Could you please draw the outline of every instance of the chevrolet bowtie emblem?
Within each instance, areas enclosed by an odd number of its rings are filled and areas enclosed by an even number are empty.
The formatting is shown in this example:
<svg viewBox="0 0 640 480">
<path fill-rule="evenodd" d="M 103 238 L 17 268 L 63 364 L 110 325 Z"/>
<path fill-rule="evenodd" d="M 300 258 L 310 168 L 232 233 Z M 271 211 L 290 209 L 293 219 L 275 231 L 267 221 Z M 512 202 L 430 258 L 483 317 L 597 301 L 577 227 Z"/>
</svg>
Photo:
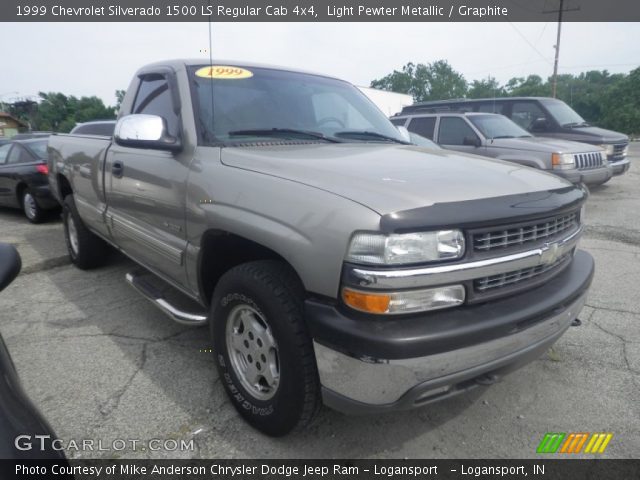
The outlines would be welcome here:
<svg viewBox="0 0 640 480">
<path fill-rule="evenodd" d="M 542 247 L 541 258 L 541 263 L 545 265 L 550 265 L 554 263 L 559 259 L 563 252 L 560 248 L 558 243 L 547 243 Z"/>
</svg>

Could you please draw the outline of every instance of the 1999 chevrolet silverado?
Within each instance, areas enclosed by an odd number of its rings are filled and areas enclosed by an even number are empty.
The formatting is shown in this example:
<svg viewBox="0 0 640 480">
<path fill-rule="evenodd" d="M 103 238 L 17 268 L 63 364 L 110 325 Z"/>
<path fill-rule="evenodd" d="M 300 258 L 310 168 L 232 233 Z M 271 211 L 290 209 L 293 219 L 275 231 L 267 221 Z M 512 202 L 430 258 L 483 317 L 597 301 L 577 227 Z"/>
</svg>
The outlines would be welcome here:
<svg viewBox="0 0 640 480">
<path fill-rule="evenodd" d="M 117 248 L 154 275 L 197 302 L 198 309 L 186 310 L 164 296 L 136 273 L 126 275 L 129 282 L 175 320 L 192 325 L 209 324 L 220 378 L 235 408 L 254 427 L 270 435 L 281 435 L 309 423 L 322 402 L 345 413 L 378 412 L 416 407 L 495 381 L 503 374 L 539 357 L 564 333 L 583 307 L 594 269 L 592 256 L 576 248 L 582 232 L 582 209 L 588 193 L 558 177 L 521 166 L 443 150 L 430 150 L 408 144 L 385 116 L 353 85 L 331 77 L 258 65 L 179 60 L 148 65 L 137 72 L 124 99 L 113 136 L 54 135 L 49 142 L 50 184 L 63 206 L 64 231 L 71 261 L 84 270 L 102 263 L 107 244 Z"/>
</svg>

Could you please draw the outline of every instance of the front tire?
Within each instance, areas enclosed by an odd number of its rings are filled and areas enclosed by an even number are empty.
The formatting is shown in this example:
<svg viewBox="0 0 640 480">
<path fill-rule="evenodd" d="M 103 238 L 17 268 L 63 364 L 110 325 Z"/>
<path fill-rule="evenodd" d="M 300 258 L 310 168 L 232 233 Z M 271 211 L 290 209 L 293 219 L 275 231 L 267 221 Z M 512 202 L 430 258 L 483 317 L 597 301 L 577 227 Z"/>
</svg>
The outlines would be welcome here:
<svg viewBox="0 0 640 480">
<path fill-rule="evenodd" d="M 44 220 L 45 215 L 45 211 L 39 206 L 34 196 L 28 187 L 27 189 L 24 190 L 21 201 L 22 205 L 23 211 L 26 217 L 30 222 L 35 224 L 40 223 Z"/>
<path fill-rule="evenodd" d="M 320 388 L 312 343 L 303 318 L 304 290 L 297 277 L 286 264 L 275 261 L 257 261 L 240 265 L 228 271 L 219 281 L 213 297 L 210 323 L 219 375 L 232 404 L 244 419 L 253 427 L 268 435 L 281 436 L 310 423 L 320 406 Z"/>
<path fill-rule="evenodd" d="M 72 195 L 67 195 L 64 199 L 62 211 L 62 215 L 66 245 L 72 263 L 82 270 L 98 267 L 103 264 L 108 252 L 108 246 L 104 241 L 87 229 L 79 215 Z"/>
</svg>

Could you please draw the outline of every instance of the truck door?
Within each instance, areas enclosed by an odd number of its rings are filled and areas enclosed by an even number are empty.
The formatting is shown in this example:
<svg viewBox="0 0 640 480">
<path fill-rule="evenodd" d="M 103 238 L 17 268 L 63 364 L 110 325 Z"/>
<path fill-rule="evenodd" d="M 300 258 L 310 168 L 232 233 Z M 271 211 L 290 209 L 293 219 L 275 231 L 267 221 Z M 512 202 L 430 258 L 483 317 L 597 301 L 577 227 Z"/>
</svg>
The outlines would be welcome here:
<svg viewBox="0 0 640 480">
<path fill-rule="evenodd" d="M 185 216 L 185 192 L 188 167 L 193 152 L 185 150 L 177 153 L 161 150 L 127 147 L 114 143 L 107 155 L 105 169 L 106 174 L 105 185 L 108 205 L 107 220 L 116 244 L 135 260 L 157 273 L 171 278 L 184 285 L 186 279 L 184 263 L 184 254 L 186 247 Z M 165 119 L 169 133 L 173 136 L 182 137 L 182 126 L 176 92 L 171 90 L 177 87 L 175 81 L 169 81 L 168 75 L 174 74 L 165 72 L 161 73 L 149 73 L 140 77 L 134 102 L 130 113 L 158 115 Z"/>
<path fill-rule="evenodd" d="M 464 118 L 458 117 L 442 116 L 439 121 L 437 134 L 438 138 L 437 143 L 447 149 L 455 150 L 472 154 L 483 155 L 485 150 L 480 137 Z"/>
</svg>

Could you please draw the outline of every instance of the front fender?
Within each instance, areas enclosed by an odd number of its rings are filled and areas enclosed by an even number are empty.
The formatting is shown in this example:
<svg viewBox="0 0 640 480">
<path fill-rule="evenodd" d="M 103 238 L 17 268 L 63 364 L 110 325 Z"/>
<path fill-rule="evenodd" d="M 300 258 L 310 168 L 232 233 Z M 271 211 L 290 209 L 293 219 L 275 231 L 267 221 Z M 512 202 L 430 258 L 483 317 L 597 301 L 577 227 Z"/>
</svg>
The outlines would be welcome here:
<svg viewBox="0 0 640 480">
<path fill-rule="evenodd" d="M 238 168 L 230 167 L 211 161 L 202 161 L 198 167 L 200 171 L 197 175 L 190 175 L 187 197 L 187 228 L 189 247 L 187 253 L 187 272 L 191 289 L 199 292 L 197 274 L 198 254 L 203 236 L 208 230 L 215 229 L 239 236 L 272 250 L 286 260 L 295 270 L 308 292 L 337 299 L 344 256 L 352 234 L 356 230 L 379 230 L 381 216 L 369 208 L 329 192 L 293 181 Z"/>
<path fill-rule="evenodd" d="M 497 159 L 530 167 L 535 168 L 542 170 L 548 170 L 551 168 L 551 164 L 547 165 L 545 161 L 541 159 L 523 153 L 523 154 L 513 155 L 515 154 L 503 155 L 496 157 Z M 550 156 L 549 161 L 550 163 Z"/>
</svg>

